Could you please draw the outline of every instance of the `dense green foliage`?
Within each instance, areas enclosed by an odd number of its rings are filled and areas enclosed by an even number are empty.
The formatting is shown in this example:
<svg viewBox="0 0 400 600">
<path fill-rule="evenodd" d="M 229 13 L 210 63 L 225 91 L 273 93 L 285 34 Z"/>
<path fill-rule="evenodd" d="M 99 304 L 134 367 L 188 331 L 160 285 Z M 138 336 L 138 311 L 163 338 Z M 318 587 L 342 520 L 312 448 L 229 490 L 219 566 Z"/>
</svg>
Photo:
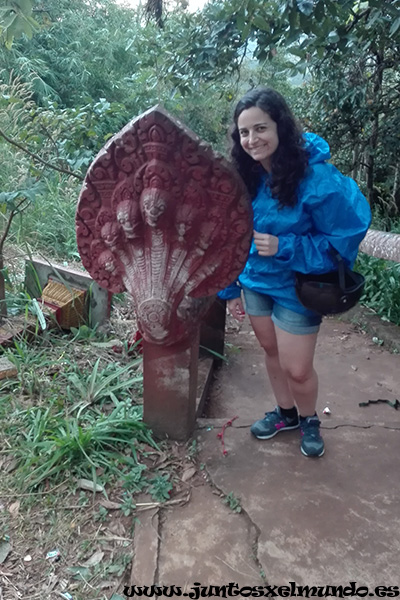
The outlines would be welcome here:
<svg viewBox="0 0 400 600">
<path fill-rule="evenodd" d="M 168 7 L 153 21 L 143 8 L 129 8 L 108 0 L 17 0 L 1 0 L 0 30 L 4 44 L 0 48 L 0 148 L 3 159 L 0 171 L 1 206 L 5 224 L 15 203 L 23 202 L 24 213 L 15 216 L 11 229 L 15 242 L 66 259 L 77 258 L 73 221 L 77 198 L 84 172 L 105 141 L 136 115 L 159 102 L 220 151 L 227 151 L 227 134 L 233 102 L 245 90 L 260 83 L 272 85 L 286 96 L 305 127 L 329 139 L 335 164 L 356 179 L 381 218 L 377 227 L 390 230 L 400 207 L 398 155 L 400 148 L 400 0 L 314 0 L 245 0 L 215 0 L 193 15 L 181 4 Z M 386 269 L 371 266 L 368 301 L 373 307 L 378 297 L 378 271 L 385 277 Z M 379 300 L 379 312 L 392 301 Z"/>
</svg>

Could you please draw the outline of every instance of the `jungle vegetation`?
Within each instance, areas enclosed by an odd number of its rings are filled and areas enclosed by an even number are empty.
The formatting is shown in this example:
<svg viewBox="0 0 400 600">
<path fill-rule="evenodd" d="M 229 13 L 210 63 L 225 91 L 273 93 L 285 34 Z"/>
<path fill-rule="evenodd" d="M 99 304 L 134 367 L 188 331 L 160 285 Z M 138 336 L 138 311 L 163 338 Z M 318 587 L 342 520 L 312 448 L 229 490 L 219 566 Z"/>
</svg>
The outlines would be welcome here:
<svg viewBox="0 0 400 600">
<path fill-rule="evenodd" d="M 166 2 L 151 0 L 135 8 L 109 0 L 1 0 L 0 5 L 1 44 L 0 49 L 0 205 L 4 228 L 0 242 L 0 258 L 5 240 L 67 260 L 78 260 L 73 221 L 80 185 L 88 166 L 105 141 L 135 116 L 159 102 L 215 148 L 227 153 L 228 131 L 233 105 L 240 94 L 259 83 L 270 85 L 283 92 L 305 128 L 328 139 L 336 166 L 356 179 L 373 208 L 376 229 L 399 231 L 400 183 L 398 158 L 400 149 L 400 0 L 213 0 L 193 14 L 184 0 Z M 361 256 L 360 266 L 371 280 L 364 301 L 385 317 L 400 323 L 399 266 Z M 6 288 L 11 279 L 6 264 L 0 264 Z"/>
</svg>

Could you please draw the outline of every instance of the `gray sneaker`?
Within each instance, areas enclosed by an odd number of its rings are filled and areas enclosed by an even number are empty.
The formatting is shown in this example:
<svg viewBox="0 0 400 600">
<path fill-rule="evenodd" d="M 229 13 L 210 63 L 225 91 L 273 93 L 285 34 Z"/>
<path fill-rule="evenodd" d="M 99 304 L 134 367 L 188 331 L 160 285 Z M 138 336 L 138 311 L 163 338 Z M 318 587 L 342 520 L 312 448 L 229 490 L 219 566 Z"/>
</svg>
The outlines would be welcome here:
<svg viewBox="0 0 400 600">
<path fill-rule="evenodd" d="M 321 457 L 324 453 L 324 442 L 320 434 L 320 425 L 321 423 L 316 414 L 315 416 L 307 417 L 300 420 L 300 425 L 302 438 L 301 445 L 301 451 L 305 456 L 312 457 Z"/>
<path fill-rule="evenodd" d="M 282 431 L 293 430 L 299 428 L 300 425 L 298 417 L 295 419 L 288 419 L 282 415 L 279 407 L 276 407 L 274 411 L 268 412 L 266 413 L 264 418 L 255 422 L 251 427 L 250 431 L 256 438 L 265 440 L 273 437 L 278 433 Z"/>
</svg>

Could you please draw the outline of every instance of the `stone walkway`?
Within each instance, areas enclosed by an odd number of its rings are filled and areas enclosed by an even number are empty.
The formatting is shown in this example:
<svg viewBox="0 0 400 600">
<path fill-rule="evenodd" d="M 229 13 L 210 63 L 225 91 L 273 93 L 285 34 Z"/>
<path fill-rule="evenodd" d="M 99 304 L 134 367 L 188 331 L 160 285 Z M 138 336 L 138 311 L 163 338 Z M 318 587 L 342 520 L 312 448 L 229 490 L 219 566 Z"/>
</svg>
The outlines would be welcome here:
<svg viewBox="0 0 400 600">
<path fill-rule="evenodd" d="M 250 436 L 249 425 L 275 406 L 264 368 L 262 352 L 248 326 L 227 335 L 229 363 L 218 372 L 212 387 L 207 416 L 199 421 L 195 436 L 198 443 L 198 473 L 188 481 L 192 497 L 186 505 L 144 513 L 135 530 L 136 556 L 133 564 L 131 584 L 142 585 L 160 584 L 181 586 L 188 595 L 194 582 L 219 586 L 233 582 L 240 586 L 285 585 L 292 581 L 299 585 L 341 586 L 353 581 L 359 586 L 369 586 L 370 597 L 375 586 L 400 586 L 399 558 L 400 554 L 400 412 L 385 403 L 360 407 L 358 403 L 372 399 L 400 400 L 400 357 L 375 344 L 369 335 L 356 332 L 351 325 L 334 319 L 327 319 L 323 325 L 318 345 L 316 367 L 320 377 L 320 397 L 319 410 L 326 447 L 325 455 L 319 459 L 306 458 L 299 451 L 299 431 L 285 432 L 269 441 L 258 441 Z M 225 431 L 224 439 L 227 455 L 223 455 L 221 441 L 217 436 L 224 424 L 235 416 L 239 417 Z M 331 416 L 321 414 L 326 405 L 331 409 Z"/>
</svg>

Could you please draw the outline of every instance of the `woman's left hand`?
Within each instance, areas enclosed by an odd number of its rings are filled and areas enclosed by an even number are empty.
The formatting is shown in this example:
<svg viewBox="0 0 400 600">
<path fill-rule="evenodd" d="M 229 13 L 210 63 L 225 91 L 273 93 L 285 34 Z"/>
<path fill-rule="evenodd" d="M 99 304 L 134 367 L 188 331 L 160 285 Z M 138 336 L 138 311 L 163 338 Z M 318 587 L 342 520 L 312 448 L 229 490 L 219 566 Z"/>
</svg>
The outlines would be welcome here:
<svg viewBox="0 0 400 600">
<path fill-rule="evenodd" d="M 273 256 L 278 253 L 279 239 L 277 236 L 272 235 L 263 233 L 259 233 L 254 230 L 254 242 L 259 255 L 262 256 Z"/>
</svg>

